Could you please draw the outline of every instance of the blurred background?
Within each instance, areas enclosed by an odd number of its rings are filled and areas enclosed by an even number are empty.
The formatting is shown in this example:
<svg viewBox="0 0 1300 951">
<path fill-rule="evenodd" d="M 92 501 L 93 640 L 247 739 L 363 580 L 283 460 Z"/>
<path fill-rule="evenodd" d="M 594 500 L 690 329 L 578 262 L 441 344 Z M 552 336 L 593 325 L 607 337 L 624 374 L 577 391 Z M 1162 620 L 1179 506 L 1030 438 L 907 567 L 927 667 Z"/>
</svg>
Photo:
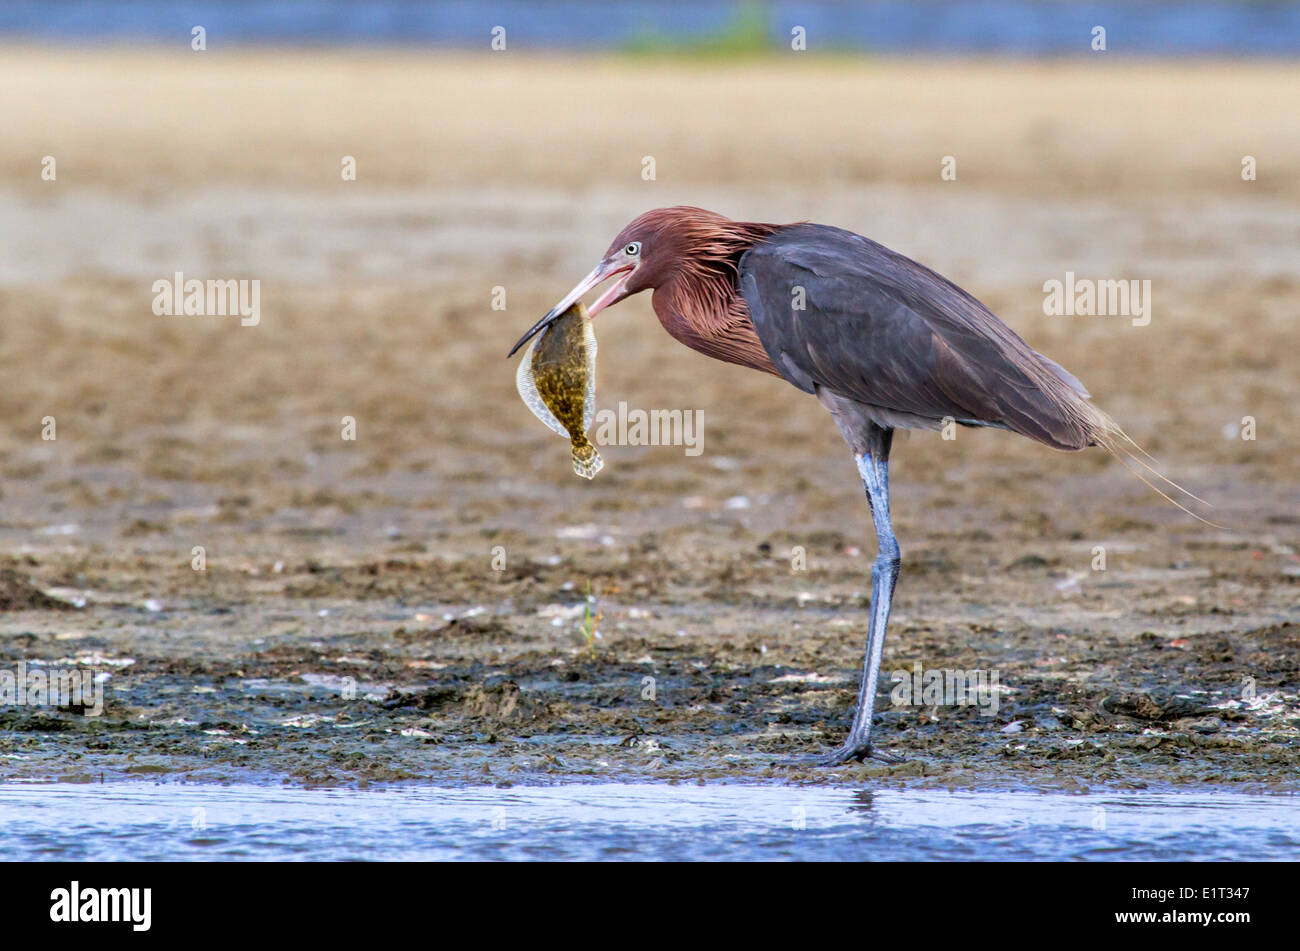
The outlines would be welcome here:
<svg viewBox="0 0 1300 951">
<path fill-rule="evenodd" d="M 1069 2 L 1065 0 L 867 0 L 860 2 L 765 2 L 761 0 L 699 0 L 691 3 L 645 0 L 614 4 L 585 0 L 420 3 L 412 0 L 233 0 L 227 3 L 83 0 L 54 4 L 30 0 L 12 0 L 0 14 L 0 27 L 9 33 L 55 41 L 171 42 L 177 30 L 200 22 L 230 43 L 257 44 L 473 47 L 481 45 L 485 21 L 509 26 L 521 45 L 544 48 L 635 51 L 692 49 L 712 54 L 760 53 L 787 45 L 790 24 L 803 25 L 825 48 L 874 53 L 974 52 L 1025 55 L 1066 55 L 1079 53 L 1077 33 L 1100 24 L 1113 31 L 1128 52 L 1158 55 L 1294 55 L 1300 48 L 1300 12 L 1295 4 L 1265 0 L 1194 0 L 1190 2 Z"/>
<path fill-rule="evenodd" d="M 597 405 L 701 410 L 705 452 L 688 458 L 679 447 L 605 447 L 606 470 L 590 485 L 573 477 L 567 450 L 517 398 L 508 346 L 590 268 L 625 222 L 649 208 L 685 202 L 753 221 L 815 220 L 861 232 L 942 272 L 973 292 L 1038 349 L 1070 368 L 1177 480 L 1212 503 L 1227 532 L 1190 520 L 1100 453 L 1056 454 L 1005 433 L 916 434 L 895 444 L 895 522 L 906 556 L 887 668 L 927 643 L 930 657 L 969 666 L 984 647 L 1070 635 L 1257 631 L 1295 616 L 1297 321 L 1300 298 L 1300 4 L 1273 2 L 634 3 L 16 2 L 0 4 L 0 517 L 12 635 L 68 633 L 67 615 L 41 607 L 36 588 L 89 606 L 77 623 L 88 649 L 127 652 L 172 675 L 268 638 L 362 637 L 410 616 L 486 615 L 500 628 L 478 640 L 452 640 L 439 663 L 488 662 L 583 647 L 540 608 L 588 589 L 604 600 L 608 650 L 637 658 L 658 643 L 703 653 L 735 646 L 737 663 L 856 667 L 858 636 L 807 643 L 798 609 L 861 608 L 873 549 L 870 525 L 849 455 L 821 408 L 786 384 L 689 353 L 660 330 L 644 295 L 601 315 Z M 1044 284 L 1070 272 L 1087 279 L 1151 281 L 1151 321 L 1044 314 Z M 261 281 L 261 320 L 155 315 L 153 282 L 184 277 Z M 1087 571 L 1095 545 L 1113 553 L 1105 579 Z M 816 568 L 791 580 L 789 553 L 798 546 Z M 497 545 L 513 559 L 505 575 L 488 567 Z M 429 676 L 382 658 L 388 676 Z M 191 569 L 196 545 L 207 550 L 207 571 Z"/>
</svg>

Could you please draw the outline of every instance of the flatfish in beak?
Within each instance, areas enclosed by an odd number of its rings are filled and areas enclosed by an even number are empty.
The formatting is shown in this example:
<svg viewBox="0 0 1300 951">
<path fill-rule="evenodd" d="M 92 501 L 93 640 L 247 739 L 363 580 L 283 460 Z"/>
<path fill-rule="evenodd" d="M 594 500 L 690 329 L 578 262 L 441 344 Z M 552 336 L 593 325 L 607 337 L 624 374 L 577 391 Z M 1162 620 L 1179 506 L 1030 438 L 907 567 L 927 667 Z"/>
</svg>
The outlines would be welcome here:
<svg viewBox="0 0 1300 951">
<path fill-rule="evenodd" d="M 593 328 L 582 303 L 578 302 L 550 324 L 533 339 L 525 352 L 517 372 L 517 389 L 524 402 L 537 417 L 557 434 L 570 438 L 575 473 L 590 480 L 603 467 L 603 461 L 586 434 L 594 414 L 594 383 L 597 346 Z"/>
</svg>

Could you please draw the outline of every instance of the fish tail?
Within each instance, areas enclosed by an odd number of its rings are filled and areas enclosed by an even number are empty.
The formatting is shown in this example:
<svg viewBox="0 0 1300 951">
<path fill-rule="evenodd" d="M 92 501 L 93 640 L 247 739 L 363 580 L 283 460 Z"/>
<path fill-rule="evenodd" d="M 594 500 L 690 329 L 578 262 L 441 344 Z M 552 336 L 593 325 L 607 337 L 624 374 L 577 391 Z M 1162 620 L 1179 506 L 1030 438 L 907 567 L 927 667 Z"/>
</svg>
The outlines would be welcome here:
<svg viewBox="0 0 1300 951">
<path fill-rule="evenodd" d="M 576 474 L 586 479 L 592 479 L 603 468 L 603 461 L 595 447 L 589 440 L 584 438 L 580 441 L 574 439 L 572 451 L 574 469 Z"/>
</svg>

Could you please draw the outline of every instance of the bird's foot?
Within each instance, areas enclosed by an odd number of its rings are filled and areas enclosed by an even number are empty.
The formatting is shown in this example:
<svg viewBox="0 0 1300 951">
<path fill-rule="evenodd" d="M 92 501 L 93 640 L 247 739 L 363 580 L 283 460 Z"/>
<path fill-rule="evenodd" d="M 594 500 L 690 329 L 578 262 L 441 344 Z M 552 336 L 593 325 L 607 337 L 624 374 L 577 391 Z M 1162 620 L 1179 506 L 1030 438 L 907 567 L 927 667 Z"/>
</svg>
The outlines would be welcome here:
<svg viewBox="0 0 1300 951">
<path fill-rule="evenodd" d="M 847 742 L 832 752 L 792 760 L 789 765 L 808 766 L 837 766 L 853 761 L 861 762 L 871 759 L 890 764 L 899 764 L 905 761 L 901 755 L 885 750 L 876 748 L 869 743 L 857 744 Z"/>
</svg>

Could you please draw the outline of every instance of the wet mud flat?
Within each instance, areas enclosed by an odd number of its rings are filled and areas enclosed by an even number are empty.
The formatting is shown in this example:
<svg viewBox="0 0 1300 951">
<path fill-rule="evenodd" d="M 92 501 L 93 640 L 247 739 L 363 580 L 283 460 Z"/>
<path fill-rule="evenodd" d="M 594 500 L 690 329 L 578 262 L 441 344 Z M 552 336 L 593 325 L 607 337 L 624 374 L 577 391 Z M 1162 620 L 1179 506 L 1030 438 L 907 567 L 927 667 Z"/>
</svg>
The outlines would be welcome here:
<svg viewBox="0 0 1300 951">
<path fill-rule="evenodd" d="M 567 445 L 540 426 L 514 394 L 513 363 L 502 358 L 518 327 L 478 325 L 466 339 L 464 290 L 363 287 L 343 295 L 296 286 L 257 329 L 133 324 L 130 285 L 79 278 L 62 287 L 0 291 L 14 379 L 6 419 L 51 405 L 60 438 L 43 442 L 35 425 L 6 437 L 0 519 L 0 671 L 22 664 L 95 670 L 105 691 L 102 716 L 18 705 L 0 708 L 0 778 L 91 782 L 118 777 L 315 784 L 754 780 L 1073 788 L 1188 783 L 1292 791 L 1300 764 L 1300 565 L 1291 406 L 1296 377 L 1276 370 L 1300 284 L 1277 282 L 1234 352 L 1173 385 L 1166 371 L 1131 372 L 1156 351 L 1195 365 L 1220 336 L 1214 316 L 1231 291 L 1188 293 L 1182 325 L 1153 327 L 1137 357 L 1097 357 L 1133 344 L 1096 325 L 1038 326 L 1045 351 L 1073 367 L 1151 451 L 1178 462 L 1172 473 L 1213 503 L 1220 530 L 1177 512 L 1102 453 L 1057 454 L 1002 433 L 914 434 L 894 446 L 894 522 L 904 553 L 877 708 L 877 739 L 907 760 L 813 771 L 788 762 L 840 741 L 848 725 L 865 636 L 873 535 L 851 461 L 821 408 L 783 384 L 680 354 L 648 315 L 628 311 L 607 327 L 597 406 L 684 404 L 704 414 L 704 453 L 690 458 L 679 446 L 601 446 L 607 466 L 591 484 L 574 477 Z M 891 672 L 980 670 L 999 677 L 998 708 L 891 704 Z M 52 335 L 68 342 L 57 373 L 35 377 L 21 371 Z M 1267 426 L 1265 438 L 1246 443 L 1229 431 L 1245 406 Z M 358 440 L 340 439 L 342 417 L 357 420 Z M 362 338 L 373 362 L 348 356 Z"/>
<path fill-rule="evenodd" d="M 821 408 L 783 384 L 679 354 L 650 316 L 629 311 L 606 326 L 597 407 L 675 405 L 703 413 L 704 452 L 691 458 L 680 446 L 601 446 L 607 466 L 591 484 L 574 477 L 568 449 L 519 403 L 505 351 L 519 327 L 469 324 L 464 289 L 361 286 L 343 294 L 293 284 L 257 329 L 134 324 L 130 284 L 73 278 L 65 287 L 0 291 L 17 391 L 7 396 L 9 419 L 48 404 L 60 422 L 57 442 L 15 430 L 5 443 L 0 529 L 0 670 L 33 665 L 94 670 L 104 686 L 103 715 L 21 706 L 0 708 L 0 778 L 94 782 L 123 777 L 326 785 L 401 782 L 472 784 L 620 781 L 895 782 L 912 786 L 1086 788 L 1194 783 L 1293 791 L 1300 757 L 1298 488 L 1290 446 L 1295 376 L 1276 371 L 1300 284 L 1275 282 L 1231 354 L 1203 364 L 1231 289 L 1186 292 L 1181 325 L 1153 324 L 1142 348 L 1098 324 L 1033 324 L 1028 336 L 1072 368 L 1180 480 L 1214 502 L 1215 529 L 1174 510 L 1103 453 L 1056 454 L 1003 433 L 913 434 L 894 446 L 894 522 L 904 553 L 877 708 L 876 737 L 907 762 L 811 770 L 790 762 L 840 741 L 851 714 L 866 627 L 873 534 L 851 461 Z M 891 673 L 924 670 L 980 671 L 998 676 L 998 708 L 891 704 Z M 23 375 L 21 353 L 42 353 L 49 333 L 68 342 L 58 374 Z M 1156 352 L 1201 368 L 1176 384 L 1157 365 L 1132 373 Z M 1267 425 L 1265 438 L 1245 443 L 1232 430 L 1244 406 Z M 342 417 L 357 420 L 358 440 L 340 439 Z M 540 296 L 520 308 L 532 316 L 548 305 Z M 362 338 L 373 361 L 348 356 Z"/>
<path fill-rule="evenodd" d="M 958 788 L 1000 786 L 1071 790 L 1213 784 L 1255 791 L 1294 791 L 1298 773 L 1297 624 L 1269 605 L 1232 597 L 1205 602 L 1209 571 L 1177 562 L 1137 579 L 1090 583 L 1059 567 L 1074 545 L 1043 540 L 1010 561 L 989 540 L 914 549 L 886 653 L 876 724 L 878 741 L 907 760 L 812 770 L 796 761 L 841 739 L 853 707 L 865 619 L 867 556 L 834 531 L 821 537 L 816 572 L 791 572 L 786 534 L 758 535 L 721 521 L 699 528 L 560 541 L 546 558 L 515 554 L 499 572 L 491 567 L 493 545 L 461 559 L 395 550 L 371 561 L 318 556 L 202 573 L 142 557 L 131 567 L 109 561 L 29 556 L 6 569 L 5 667 L 94 669 L 103 683 L 103 713 L 12 706 L 0 711 L 0 769 L 5 779 L 86 783 L 125 778 L 363 786 L 391 782 L 494 785 L 645 780 L 673 782 L 767 780 L 813 783 L 873 782 Z M 997 707 L 893 704 L 889 673 L 934 668 L 997 672 Z M 1249 577 L 1267 556 L 1229 544 L 1215 554 L 1216 573 Z M 958 574 L 961 561 L 981 566 L 954 584 L 932 585 L 936 575 Z"/>
</svg>

